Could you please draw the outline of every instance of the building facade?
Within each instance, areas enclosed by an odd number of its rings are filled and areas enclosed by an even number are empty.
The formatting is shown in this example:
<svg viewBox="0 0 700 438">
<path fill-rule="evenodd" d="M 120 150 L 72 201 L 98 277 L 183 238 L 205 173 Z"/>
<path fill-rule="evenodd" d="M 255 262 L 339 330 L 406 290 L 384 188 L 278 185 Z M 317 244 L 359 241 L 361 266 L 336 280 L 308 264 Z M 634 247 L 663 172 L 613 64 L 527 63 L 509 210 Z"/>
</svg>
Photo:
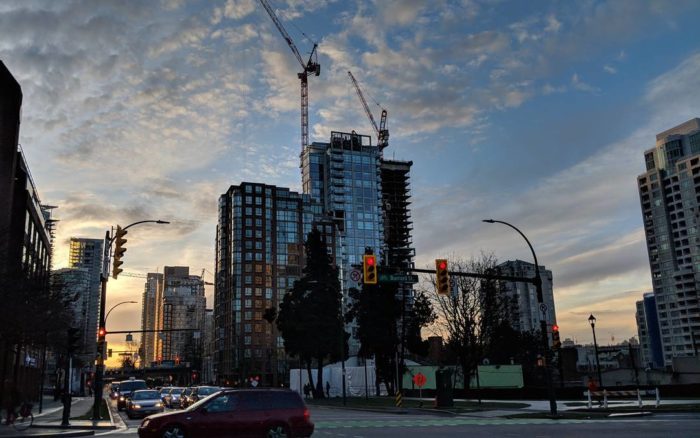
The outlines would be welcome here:
<svg viewBox="0 0 700 438">
<path fill-rule="evenodd" d="M 163 291 L 163 274 L 157 273 L 148 273 L 142 297 L 142 330 L 158 330 L 162 328 L 160 314 Z M 158 359 L 159 343 L 156 341 L 160 339 L 158 332 L 146 332 L 142 333 L 140 350 L 141 354 L 141 367 L 148 367 L 154 364 Z"/>
<path fill-rule="evenodd" d="M 189 267 L 169 267 L 164 267 L 162 301 L 160 302 L 162 318 L 162 326 L 163 332 L 160 333 L 160 350 L 158 356 L 159 360 L 173 361 L 177 364 L 188 362 L 195 368 L 199 368 L 202 357 L 202 334 L 204 330 L 204 316 L 206 305 L 203 279 L 199 276 L 189 274 Z M 187 329 L 187 331 L 168 331 L 175 329 Z"/>
<path fill-rule="evenodd" d="M 642 363 L 648 368 L 662 368 L 664 364 L 663 358 L 663 354 L 656 307 L 656 300 L 653 292 L 644 293 L 643 300 L 636 301 L 636 319 L 642 359 Z"/>
<path fill-rule="evenodd" d="M 104 241 L 100 239 L 93 239 L 72 237 L 70 240 L 69 255 L 69 268 L 86 270 L 88 274 L 88 283 L 85 295 L 86 310 L 85 333 L 85 338 L 93 341 L 87 344 L 88 353 L 95 357 L 97 350 L 96 340 L 99 321 L 99 310 L 101 290 L 101 277 L 104 246 Z"/>
<path fill-rule="evenodd" d="M 297 193 L 286 188 L 244 182 L 237 186 L 232 186 L 219 198 L 219 215 L 217 233 L 215 295 L 214 317 L 215 323 L 214 342 L 215 348 L 214 373 L 222 384 L 236 385 L 254 375 L 261 376 L 265 384 L 276 384 L 280 376 L 286 369 L 283 342 L 274 325 L 262 318 L 266 309 L 278 307 L 284 295 L 301 276 L 304 260 L 304 240 L 321 211 L 320 205 L 313 202 L 310 196 Z"/>
<path fill-rule="evenodd" d="M 19 141 L 22 99 L 22 88 L 4 64 L 0 60 L 0 295 L 4 303 L 0 308 L 0 319 L 3 325 L 0 329 L 0 338 L 13 339 L 27 322 L 33 322 L 37 315 L 16 314 L 5 300 L 17 300 L 20 294 L 30 297 L 49 293 L 54 223 L 51 214 L 53 207 L 42 204 Z M 41 374 L 40 347 L 29 345 L 14 345 L 6 341 L 0 348 L 0 398 L 7 393 L 5 385 L 17 376 L 16 383 L 25 394 L 34 394 Z M 11 375 L 12 366 L 17 366 Z"/>
<path fill-rule="evenodd" d="M 302 183 L 304 193 L 309 195 L 323 206 L 323 214 L 336 224 L 337 239 L 336 262 L 340 269 L 340 277 L 345 305 L 349 304 L 348 292 L 350 288 L 359 286 L 359 278 L 352 278 L 353 265 L 360 265 L 366 248 L 370 248 L 382 263 L 385 252 L 384 229 L 384 214 L 382 192 L 381 150 L 372 144 L 370 137 L 354 133 L 345 133 L 333 131 L 329 143 L 315 142 L 305 148 L 301 155 Z M 355 327 L 350 325 L 351 336 L 348 347 L 350 355 L 356 354 L 359 348 Z"/>
<path fill-rule="evenodd" d="M 694 352 L 692 339 L 700 332 L 700 307 L 698 292 L 700 281 L 700 251 L 698 229 L 700 215 L 700 119 L 696 118 L 656 135 L 656 146 L 644 152 L 646 171 L 637 178 L 649 260 L 665 365 L 671 365 L 673 357 L 693 356 Z"/>
<path fill-rule="evenodd" d="M 500 281 L 501 291 L 508 299 L 507 314 L 512 327 L 516 330 L 523 332 L 540 329 L 540 322 L 543 317 L 537 297 L 537 289 L 532 283 Z M 541 265 L 539 271 L 542 282 L 543 301 L 547 308 L 544 316 L 548 325 L 556 324 L 556 314 L 553 295 L 553 281 L 552 272 Z M 534 278 L 535 274 L 535 264 L 519 260 L 507 261 L 497 266 L 502 275 Z"/>
</svg>

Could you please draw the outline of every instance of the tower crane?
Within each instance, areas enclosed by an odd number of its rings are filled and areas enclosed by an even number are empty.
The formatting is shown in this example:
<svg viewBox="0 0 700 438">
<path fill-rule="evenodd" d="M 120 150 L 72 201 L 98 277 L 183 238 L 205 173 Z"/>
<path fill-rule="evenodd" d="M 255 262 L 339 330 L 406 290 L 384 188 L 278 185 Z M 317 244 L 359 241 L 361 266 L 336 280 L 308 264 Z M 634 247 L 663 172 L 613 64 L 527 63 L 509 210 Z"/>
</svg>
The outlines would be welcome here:
<svg viewBox="0 0 700 438">
<path fill-rule="evenodd" d="M 285 40 L 295 56 L 302 68 L 302 72 L 297 75 L 300 80 L 301 86 L 301 143 L 302 151 L 308 144 L 308 77 L 311 73 L 316 76 L 320 76 L 320 66 L 317 60 L 316 52 L 317 44 L 314 44 L 307 62 L 305 63 L 294 42 L 284 27 L 267 0 L 259 0 L 261 4 L 267 12 L 282 36 Z"/>
<path fill-rule="evenodd" d="M 348 74 L 354 86 L 358 96 L 377 136 L 378 142 L 377 144 L 381 151 L 388 146 L 389 134 L 387 126 L 387 110 L 383 108 L 382 109 L 380 121 L 380 125 L 378 126 L 371 112 L 358 83 L 352 73 L 348 70 Z"/>
</svg>

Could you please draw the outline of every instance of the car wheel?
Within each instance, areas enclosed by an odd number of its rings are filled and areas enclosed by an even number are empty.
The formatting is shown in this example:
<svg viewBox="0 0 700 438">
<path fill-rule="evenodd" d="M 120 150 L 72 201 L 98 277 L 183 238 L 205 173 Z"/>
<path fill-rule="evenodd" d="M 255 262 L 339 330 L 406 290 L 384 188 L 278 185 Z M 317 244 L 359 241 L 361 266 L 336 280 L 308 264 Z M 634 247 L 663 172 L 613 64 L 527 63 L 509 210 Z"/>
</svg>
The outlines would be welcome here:
<svg viewBox="0 0 700 438">
<path fill-rule="evenodd" d="M 284 425 L 274 425 L 269 428 L 266 437 L 269 438 L 291 438 L 291 434 L 288 427 Z"/>
<path fill-rule="evenodd" d="M 181 426 L 177 425 L 171 425 L 166 428 L 163 434 L 163 438 L 185 438 L 186 436 L 184 431 Z"/>
</svg>

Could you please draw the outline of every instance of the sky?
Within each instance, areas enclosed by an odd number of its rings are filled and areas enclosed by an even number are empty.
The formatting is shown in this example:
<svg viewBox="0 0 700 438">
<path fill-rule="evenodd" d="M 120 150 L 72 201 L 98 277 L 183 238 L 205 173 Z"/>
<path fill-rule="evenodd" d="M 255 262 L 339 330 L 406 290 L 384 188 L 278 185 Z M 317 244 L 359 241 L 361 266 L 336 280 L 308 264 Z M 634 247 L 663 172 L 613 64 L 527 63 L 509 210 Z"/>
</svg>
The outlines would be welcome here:
<svg viewBox="0 0 700 438">
<path fill-rule="evenodd" d="M 411 188 L 417 267 L 429 267 L 435 257 L 469 257 L 492 252 L 500 260 L 532 260 L 526 244 L 514 230 L 480 222 L 487 217 L 514 223 L 531 239 L 540 263 L 553 271 L 556 310 L 562 336 L 590 343 L 589 313 L 596 314 L 598 342 L 606 344 L 636 336 L 634 302 L 652 288 L 635 177 L 644 171 L 643 151 L 655 145 L 655 134 L 700 115 L 700 28 L 697 24 L 700 2 L 679 0 L 549 1 L 454 0 L 269 0 L 305 58 L 316 41 L 322 75 L 310 78 L 310 141 L 328 141 L 331 130 L 373 133 L 346 73 L 354 72 L 377 118 L 382 105 L 389 112 L 390 145 L 384 157 L 413 161 Z M 163 266 L 186 265 L 212 282 L 218 196 L 243 180 L 300 189 L 299 65 L 258 0 L 0 1 L 0 57 L 21 85 L 24 94 L 20 140 L 43 203 L 59 206 L 54 267 L 66 266 L 70 236 L 102 238 L 107 228 L 146 219 L 169 220 L 171 225 L 142 225 L 129 230 L 124 270 L 134 274 L 162 271 Z M 109 281 L 108 307 L 126 299 L 140 301 L 144 280 L 136 276 Z M 140 304 L 117 307 L 107 324 L 112 331 L 140 328 Z M 207 287 L 208 307 L 212 307 L 213 288 Z"/>
</svg>

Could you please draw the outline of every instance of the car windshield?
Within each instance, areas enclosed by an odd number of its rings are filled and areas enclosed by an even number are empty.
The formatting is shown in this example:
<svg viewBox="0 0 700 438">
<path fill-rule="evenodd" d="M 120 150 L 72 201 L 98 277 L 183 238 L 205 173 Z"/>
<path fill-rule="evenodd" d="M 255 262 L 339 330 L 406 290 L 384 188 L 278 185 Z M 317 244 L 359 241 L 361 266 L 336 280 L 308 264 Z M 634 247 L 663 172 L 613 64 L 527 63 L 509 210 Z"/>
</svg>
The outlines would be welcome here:
<svg viewBox="0 0 700 438">
<path fill-rule="evenodd" d="M 169 388 L 163 388 L 160 390 L 160 394 L 166 394 L 170 392 L 171 388 L 167 387 Z"/>
<path fill-rule="evenodd" d="M 192 388 L 188 388 L 183 391 L 183 395 L 188 395 L 192 393 Z"/>
<path fill-rule="evenodd" d="M 138 390 L 147 389 L 147 384 L 143 381 L 124 381 L 126 382 L 121 382 L 119 388 L 120 392 L 132 392 Z"/>
<path fill-rule="evenodd" d="M 133 400 L 142 400 L 159 399 L 161 394 L 157 391 L 138 391 L 134 393 Z"/>
<path fill-rule="evenodd" d="M 201 396 L 207 396 L 219 391 L 220 389 L 221 388 L 211 387 L 201 387 L 197 389 L 197 394 Z"/>
<path fill-rule="evenodd" d="M 211 398 L 216 396 L 216 392 L 212 394 L 207 396 L 206 397 L 199 400 L 195 403 L 189 406 L 185 411 L 191 411 L 196 410 L 204 404 L 206 404 L 208 400 L 212 399 Z"/>
<path fill-rule="evenodd" d="M 170 393 L 170 394 L 177 395 L 181 394 L 183 392 L 183 388 L 173 388 Z"/>
</svg>

